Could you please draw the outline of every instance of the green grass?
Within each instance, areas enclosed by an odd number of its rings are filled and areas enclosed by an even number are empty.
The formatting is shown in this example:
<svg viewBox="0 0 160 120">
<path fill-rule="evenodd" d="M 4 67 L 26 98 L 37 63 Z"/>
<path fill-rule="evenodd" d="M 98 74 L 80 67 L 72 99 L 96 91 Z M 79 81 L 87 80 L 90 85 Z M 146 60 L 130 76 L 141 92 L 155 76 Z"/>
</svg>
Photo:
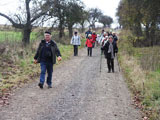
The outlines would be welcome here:
<svg viewBox="0 0 160 120">
<path fill-rule="evenodd" d="M 73 49 L 73 46 L 71 45 L 66 45 L 58 44 L 58 46 L 62 56 L 62 59 L 65 60 L 69 59 L 73 52 L 72 53 Z"/>
<path fill-rule="evenodd" d="M 83 38 L 81 40 L 81 47 L 82 49 L 85 45 L 86 40 L 87 39 Z"/>
<path fill-rule="evenodd" d="M 6 31 L 0 31 L 0 42 L 6 42 L 4 41 L 13 42 L 21 42 L 22 40 L 22 32 L 7 31 Z M 36 32 L 32 32 L 30 38 L 31 42 L 32 41 L 36 40 L 37 36 L 37 33 Z"/>
</svg>

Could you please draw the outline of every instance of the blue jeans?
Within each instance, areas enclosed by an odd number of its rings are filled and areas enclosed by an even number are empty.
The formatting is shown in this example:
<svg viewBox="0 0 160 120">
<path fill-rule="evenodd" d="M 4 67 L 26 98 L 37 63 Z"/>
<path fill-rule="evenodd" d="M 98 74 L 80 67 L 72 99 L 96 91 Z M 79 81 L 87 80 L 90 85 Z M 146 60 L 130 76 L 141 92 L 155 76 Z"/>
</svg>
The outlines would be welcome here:
<svg viewBox="0 0 160 120">
<path fill-rule="evenodd" d="M 45 75 L 47 70 L 48 75 L 47 79 L 47 83 L 50 87 L 52 84 L 52 79 L 53 67 L 53 63 L 44 62 L 40 62 L 41 70 L 40 79 L 40 83 L 44 84 L 45 80 Z"/>
</svg>

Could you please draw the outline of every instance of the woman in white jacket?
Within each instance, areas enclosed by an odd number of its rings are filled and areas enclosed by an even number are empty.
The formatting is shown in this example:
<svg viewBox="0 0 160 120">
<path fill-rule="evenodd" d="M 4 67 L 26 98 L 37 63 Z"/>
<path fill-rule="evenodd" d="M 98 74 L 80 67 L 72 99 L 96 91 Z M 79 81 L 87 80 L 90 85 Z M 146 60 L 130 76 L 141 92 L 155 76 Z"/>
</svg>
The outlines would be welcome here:
<svg viewBox="0 0 160 120">
<path fill-rule="evenodd" d="M 78 32 L 75 32 L 74 35 L 71 40 L 71 43 L 74 47 L 74 56 L 78 56 L 78 46 L 82 45 L 81 44 L 81 40 L 79 35 L 78 37 Z"/>
</svg>

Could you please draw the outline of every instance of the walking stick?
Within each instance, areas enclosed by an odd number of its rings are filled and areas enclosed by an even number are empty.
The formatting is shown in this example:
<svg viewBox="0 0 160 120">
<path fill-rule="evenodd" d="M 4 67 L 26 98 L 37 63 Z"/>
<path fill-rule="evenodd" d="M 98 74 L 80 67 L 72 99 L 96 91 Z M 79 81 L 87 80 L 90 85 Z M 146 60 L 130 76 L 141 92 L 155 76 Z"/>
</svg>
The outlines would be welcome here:
<svg viewBox="0 0 160 120">
<path fill-rule="evenodd" d="M 101 73 L 102 65 L 102 58 L 103 50 L 101 50 L 100 63 L 100 71 Z"/>
<path fill-rule="evenodd" d="M 118 56 L 116 52 L 117 64 L 118 62 L 119 73 L 120 71 L 120 67 L 118 59 Z"/>
</svg>

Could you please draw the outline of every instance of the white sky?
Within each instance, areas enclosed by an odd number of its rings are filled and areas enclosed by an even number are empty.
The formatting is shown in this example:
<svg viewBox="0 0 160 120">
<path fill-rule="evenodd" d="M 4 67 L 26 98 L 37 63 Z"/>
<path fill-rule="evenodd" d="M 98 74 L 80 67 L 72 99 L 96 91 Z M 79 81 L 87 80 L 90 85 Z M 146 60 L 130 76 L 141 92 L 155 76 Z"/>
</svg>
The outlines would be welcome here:
<svg viewBox="0 0 160 120">
<path fill-rule="evenodd" d="M 117 19 L 115 13 L 116 15 L 116 10 L 118 7 L 120 0 L 82 0 L 85 4 L 87 8 L 91 8 L 94 7 L 92 8 L 96 7 L 102 10 L 103 14 L 106 15 L 107 15 L 113 18 L 113 19 L 115 23 L 111 26 L 116 27 L 117 25 Z"/>
<path fill-rule="evenodd" d="M 114 20 L 115 24 L 114 22 L 113 27 L 117 26 L 116 18 L 115 13 L 116 15 L 116 8 L 117 8 L 120 1 L 121 0 L 82 0 L 85 4 L 87 8 L 90 8 L 95 7 L 100 8 L 105 15 L 111 16 Z M 19 0 L 0 0 L 0 12 L 7 14 L 13 13 L 16 12 L 17 9 L 19 5 Z M 9 23 L 5 18 L 1 17 L 0 18 L 0 24 L 4 24 Z"/>
</svg>

